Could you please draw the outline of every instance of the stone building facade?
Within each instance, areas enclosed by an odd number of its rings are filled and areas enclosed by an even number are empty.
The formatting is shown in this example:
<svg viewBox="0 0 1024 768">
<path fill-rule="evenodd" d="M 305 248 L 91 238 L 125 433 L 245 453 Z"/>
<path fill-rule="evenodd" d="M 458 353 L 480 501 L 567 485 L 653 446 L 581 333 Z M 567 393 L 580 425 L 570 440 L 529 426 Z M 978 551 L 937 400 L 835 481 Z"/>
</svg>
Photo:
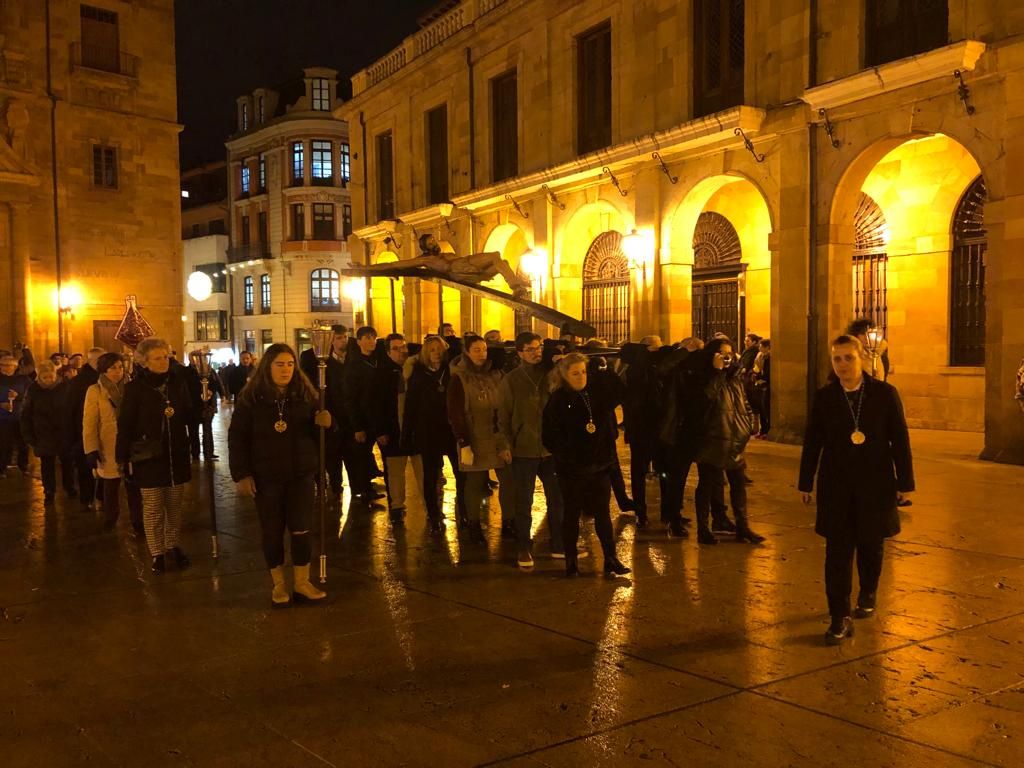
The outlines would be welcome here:
<svg viewBox="0 0 1024 768">
<path fill-rule="evenodd" d="M 285 342 L 301 349 L 308 346 L 307 328 L 321 323 L 350 325 L 361 317 L 360 295 L 354 304 L 339 271 L 351 263 L 346 241 L 352 230 L 352 212 L 349 188 L 352 161 L 347 126 L 332 114 L 339 105 L 336 70 L 306 67 L 302 78 L 278 90 L 260 88 L 236 99 L 237 133 L 227 141 L 230 245 L 227 256 L 232 302 L 233 341 L 238 352 L 248 349 L 259 356 L 270 343 Z"/>
<path fill-rule="evenodd" d="M 1024 260 L 1015 257 L 1024 228 L 1024 125 L 1018 118 L 1024 75 L 1024 7 L 1008 0 L 980 3 L 818 0 L 804 3 L 764 3 L 739 0 L 467 0 L 446 4 L 401 46 L 353 77 L 353 96 L 337 113 L 349 122 L 359 159 L 352 167 L 358 259 L 369 263 L 414 257 L 416 234 L 430 232 L 457 254 L 494 249 L 533 280 L 535 298 L 591 322 L 609 342 L 656 332 L 666 338 L 752 331 L 772 338 L 773 437 L 793 441 L 802 435 L 809 393 L 828 373 L 828 341 L 856 316 L 866 315 L 886 331 L 893 374 L 912 426 L 986 432 L 985 458 L 1024 462 L 1024 424 L 1012 397 L 1013 372 L 1024 353 Z M 497 304 L 409 279 L 398 296 L 403 330 L 419 336 L 442 319 L 479 332 L 495 326 L 509 336 L 522 321 Z M 384 308 L 377 285 L 368 287 L 375 322 Z"/>
<path fill-rule="evenodd" d="M 93 2 L 10 0 L 0 7 L 0 346 L 21 341 L 43 355 L 61 348 L 83 350 L 95 344 L 119 349 L 113 338 L 124 312 L 126 294 L 136 294 L 139 308 L 158 332 L 177 345 L 182 340 L 180 272 L 181 258 L 178 145 L 173 0 L 97 0 Z"/>
</svg>

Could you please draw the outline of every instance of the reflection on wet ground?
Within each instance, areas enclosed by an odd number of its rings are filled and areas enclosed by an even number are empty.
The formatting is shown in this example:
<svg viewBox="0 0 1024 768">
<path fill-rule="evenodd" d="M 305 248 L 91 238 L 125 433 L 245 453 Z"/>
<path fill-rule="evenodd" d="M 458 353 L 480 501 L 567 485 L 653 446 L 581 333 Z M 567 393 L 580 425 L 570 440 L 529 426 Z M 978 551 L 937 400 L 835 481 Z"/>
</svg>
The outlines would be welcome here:
<svg viewBox="0 0 1024 768">
<path fill-rule="evenodd" d="M 770 538 L 760 548 L 724 541 L 713 549 L 666 537 L 659 525 L 637 532 L 628 514 L 616 517 L 620 558 L 634 570 L 629 578 L 604 579 L 592 524 L 585 525 L 585 577 L 567 581 L 549 552 L 546 520 L 535 522 L 536 566 L 531 573 L 515 568 L 515 543 L 501 540 L 497 494 L 491 496 L 487 547 L 474 545 L 453 526 L 454 482 L 445 485 L 446 532 L 429 536 L 411 472 L 407 526 L 395 531 L 384 514 L 349 511 L 328 521 L 328 605 L 271 612 L 254 508 L 236 497 L 224 461 L 215 466 L 221 558 L 210 559 L 205 465 L 189 494 L 185 539 L 194 567 L 157 578 L 149 573 L 146 553 L 124 520 L 117 534 L 102 534 L 94 516 L 66 498 L 44 511 L 39 479 L 9 478 L 0 483 L 0 744 L 4 766 L 125 765 L 265 766 L 510 765 L 877 766 L 1024 765 L 1024 529 L 1019 522 L 1024 469 L 977 462 L 978 436 L 915 432 L 919 492 L 904 513 L 904 533 L 888 545 L 878 617 L 858 623 L 855 638 L 840 648 L 824 647 L 823 547 L 794 489 L 798 448 L 764 443 L 751 447 L 751 511 L 754 528 Z"/>
</svg>

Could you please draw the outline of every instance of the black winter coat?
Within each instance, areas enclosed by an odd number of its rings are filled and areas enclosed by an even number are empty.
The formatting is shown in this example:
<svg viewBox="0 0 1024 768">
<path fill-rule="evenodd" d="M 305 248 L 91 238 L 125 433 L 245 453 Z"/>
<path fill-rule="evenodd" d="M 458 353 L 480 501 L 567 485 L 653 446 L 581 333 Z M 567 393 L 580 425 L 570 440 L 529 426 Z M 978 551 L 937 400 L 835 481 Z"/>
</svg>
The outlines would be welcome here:
<svg viewBox="0 0 1024 768">
<path fill-rule="evenodd" d="M 914 491 L 914 479 L 909 435 L 900 398 L 894 387 L 864 373 L 864 394 L 859 426 L 867 439 L 862 445 L 854 445 L 849 439 L 855 425 L 846 394 L 837 380 L 816 391 L 804 442 L 800 465 L 799 490 L 809 493 L 813 490 L 817 471 L 817 513 L 815 530 L 820 536 L 854 540 L 870 540 L 888 537 L 900 532 L 900 524 L 896 506 L 897 493 Z"/>
<path fill-rule="evenodd" d="M 401 441 L 401 422 L 399 418 L 399 395 L 406 391 L 407 383 L 404 378 L 404 367 L 395 363 L 389 357 L 378 363 L 376 382 L 373 389 L 374 404 L 371 415 L 373 439 L 386 437 L 388 444 L 380 448 L 383 457 L 409 455 L 408 445 L 403 445 Z"/>
<path fill-rule="evenodd" d="M 273 428 L 279 417 L 276 402 L 271 400 L 249 403 L 244 399 L 236 402 L 228 433 L 229 465 L 232 478 L 237 482 L 247 477 L 271 482 L 315 474 L 319 467 L 318 429 L 314 422 L 317 405 L 300 398 L 290 398 L 283 403 L 282 412 L 288 428 L 280 433 Z"/>
<path fill-rule="evenodd" d="M 33 449 L 37 456 L 63 456 L 71 445 L 69 407 L 70 384 L 59 383 L 53 388 L 45 388 L 35 381 L 29 388 L 24 399 L 21 415 L 21 428 L 24 439 Z"/>
<path fill-rule="evenodd" d="M 82 436 L 84 416 L 84 407 L 86 395 L 89 387 L 98 382 L 99 374 L 91 365 L 85 364 L 79 371 L 78 375 L 67 384 L 70 388 L 68 396 L 68 432 L 71 442 L 71 447 L 78 451 L 82 450 Z"/>
<path fill-rule="evenodd" d="M 126 384 L 118 419 L 118 430 L 115 454 L 118 463 L 126 465 L 131 462 L 131 478 L 142 488 L 156 488 L 183 484 L 191 480 L 191 457 L 186 424 L 193 423 L 193 405 L 183 376 L 173 368 L 167 374 L 155 374 L 139 366 L 134 379 Z M 133 445 L 151 444 L 156 453 L 155 457 L 139 461 L 132 459 Z M 174 412 L 170 418 L 164 416 L 168 399 Z M 165 394 L 159 390 L 166 385 Z"/>
<path fill-rule="evenodd" d="M 346 365 L 334 357 L 329 357 L 326 361 L 326 376 L 325 403 L 327 410 L 332 414 L 332 430 L 346 435 L 352 432 L 345 409 L 343 385 Z M 314 387 L 319 393 L 319 362 L 312 349 L 307 349 L 301 353 L 299 361 L 300 368 Z"/>
<path fill-rule="evenodd" d="M 371 415 L 374 404 L 374 396 L 373 389 L 377 380 L 378 367 L 382 364 L 376 353 L 368 357 L 359 353 L 357 348 L 356 354 L 344 365 L 343 392 L 345 409 L 352 432 L 373 432 L 373 426 Z"/>
<path fill-rule="evenodd" d="M 670 450 L 684 458 L 694 461 L 703 443 L 706 421 L 711 402 L 706 393 L 711 367 L 708 357 L 702 350 L 690 354 L 684 349 L 663 348 L 656 353 L 657 377 L 656 397 L 661 415 L 658 430 L 659 440 Z"/>
<path fill-rule="evenodd" d="M 416 361 L 408 381 L 403 420 L 402 448 L 410 454 L 455 454 L 456 442 L 447 414 L 447 393 L 452 377 L 449 366 L 444 362 L 437 371 L 433 371 Z"/>
<path fill-rule="evenodd" d="M 615 409 L 622 401 L 624 390 L 621 380 L 613 373 L 607 371 L 588 376 L 588 383 L 584 390 L 577 392 L 566 386 L 559 387 L 551 395 L 545 407 L 542 420 L 542 441 L 545 447 L 554 457 L 559 472 L 577 476 L 608 470 L 616 460 L 616 441 L 618 436 Z M 592 435 L 585 429 L 592 416 L 596 430 Z M 587 397 L 591 406 L 588 410 L 586 402 Z"/>
</svg>

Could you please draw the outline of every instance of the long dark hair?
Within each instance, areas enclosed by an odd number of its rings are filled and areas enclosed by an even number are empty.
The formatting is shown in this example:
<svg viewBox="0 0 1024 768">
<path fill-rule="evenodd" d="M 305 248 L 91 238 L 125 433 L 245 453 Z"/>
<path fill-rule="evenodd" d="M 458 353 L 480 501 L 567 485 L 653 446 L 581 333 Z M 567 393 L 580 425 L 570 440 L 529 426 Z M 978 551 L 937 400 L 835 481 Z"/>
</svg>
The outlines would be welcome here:
<svg viewBox="0 0 1024 768">
<path fill-rule="evenodd" d="M 246 384 L 239 396 L 240 401 L 248 405 L 276 400 L 278 396 L 278 390 L 272 379 L 271 368 L 273 363 L 280 354 L 289 354 L 295 362 L 294 374 L 285 391 L 287 399 L 301 399 L 311 404 L 317 401 L 318 393 L 299 366 L 298 357 L 289 345 L 282 343 L 275 343 L 268 348 L 261 358 L 255 372 Z"/>
</svg>

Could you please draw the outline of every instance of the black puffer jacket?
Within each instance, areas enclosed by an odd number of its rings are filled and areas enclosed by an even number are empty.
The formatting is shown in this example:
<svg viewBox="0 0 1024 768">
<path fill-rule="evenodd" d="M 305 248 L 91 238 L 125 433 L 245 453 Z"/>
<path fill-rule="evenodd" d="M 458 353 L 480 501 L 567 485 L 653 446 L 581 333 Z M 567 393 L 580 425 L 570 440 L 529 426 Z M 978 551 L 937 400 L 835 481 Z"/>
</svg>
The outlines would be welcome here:
<svg viewBox="0 0 1024 768">
<path fill-rule="evenodd" d="M 139 366 L 134 379 L 126 384 L 123 401 L 118 416 L 118 431 L 115 455 L 119 464 L 131 464 L 131 478 L 142 488 L 156 488 L 187 483 L 191 478 L 191 460 L 186 425 L 193 421 L 193 407 L 186 384 L 182 377 L 173 369 L 164 374 L 155 374 Z M 133 459 L 133 446 L 143 447 L 147 445 L 154 456 L 143 460 Z M 168 399 L 174 411 L 172 416 L 166 418 L 165 411 Z"/>
<path fill-rule="evenodd" d="M 33 449 L 37 456 L 62 456 L 69 449 L 71 441 L 69 411 L 70 386 L 61 382 L 51 388 L 45 388 L 35 381 L 29 388 L 24 399 L 21 415 L 21 428 L 24 439 Z"/>
<path fill-rule="evenodd" d="M 288 427 L 284 432 L 275 431 L 274 425 L 279 419 L 277 404 L 272 400 L 260 399 L 250 404 L 246 398 L 240 399 L 235 406 L 228 433 L 230 473 L 236 482 L 250 476 L 271 481 L 282 480 L 316 474 L 319 465 L 318 432 L 314 420 L 317 405 L 294 396 L 282 403 L 282 416 Z"/>
<path fill-rule="evenodd" d="M 705 391 L 710 404 L 705 423 L 704 437 L 697 457 L 698 461 L 725 469 L 736 469 L 743 466 L 743 454 L 753 430 L 752 414 L 744 392 L 744 385 L 737 366 L 714 373 Z"/>
</svg>

